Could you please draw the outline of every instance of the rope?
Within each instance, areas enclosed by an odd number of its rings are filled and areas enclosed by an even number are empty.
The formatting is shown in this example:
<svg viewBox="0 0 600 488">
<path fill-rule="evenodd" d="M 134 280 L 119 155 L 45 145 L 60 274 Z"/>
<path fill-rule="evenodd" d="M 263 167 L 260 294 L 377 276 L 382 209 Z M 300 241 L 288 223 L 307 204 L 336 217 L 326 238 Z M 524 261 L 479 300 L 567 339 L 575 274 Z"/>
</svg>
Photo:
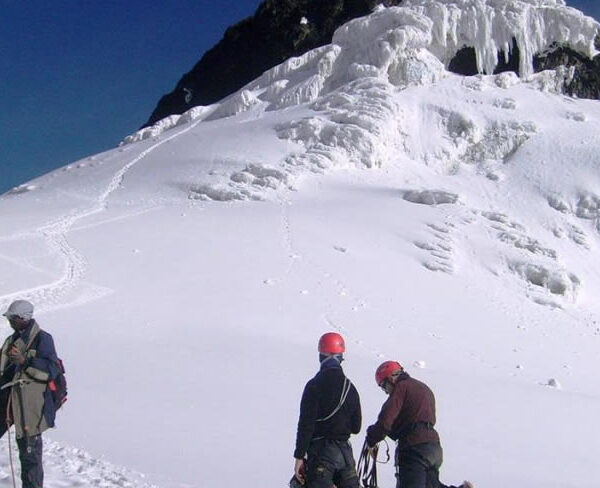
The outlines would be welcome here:
<svg viewBox="0 0 600 488">
<path fill-rule="evenodd" d="M 379 448 L 379 444 L 370 449 L 365 439 L 357 467 L 357 473 L 363 488 L 378 488 L 377 472 L 376 467 L 377 463 L 386 464 L 390 459 L 389 444 L 385 440 L 386 448 L 386 461 L 377 461 L 377 459 Z"/>
<path fill-rule="evenodd" d="M 326 421 L 333 417 L 342 407 L 345 402 L 350 390 L 352 383 L 345 377 L 341 395 L 341 397 L 339 402 L 335 409 L 327 416 L 323 418 L 317 419 L 316 418 L 316 422 L 321 422 Z"/>
</svg>

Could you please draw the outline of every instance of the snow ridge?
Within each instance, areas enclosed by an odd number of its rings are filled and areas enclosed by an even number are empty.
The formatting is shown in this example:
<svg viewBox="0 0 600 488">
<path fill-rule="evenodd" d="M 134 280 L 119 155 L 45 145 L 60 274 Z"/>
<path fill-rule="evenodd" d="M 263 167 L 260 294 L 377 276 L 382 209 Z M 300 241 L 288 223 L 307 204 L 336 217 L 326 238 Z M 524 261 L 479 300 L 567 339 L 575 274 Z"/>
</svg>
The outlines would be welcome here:
<svg viewBox="0 0 600 488">
<path fill-rule="evenodd" d="M 446 75 L 445 68 L 460 49 L 467 46 L 475 48 L 479 72 L 491 74 L 498 64 L 497 54 L 502 51 L 507 59 L 515 41 L 520 51 L 520 75 L 527 80 L 533 73 L 533 56 L 557 45 L 568 45 L 573 49 L 589 57 L 596 55 L 595 40 L 600 31 L 600 25 L 592 18 L 575 9 L 567 7 L 564 0 L 407 0 L 400 7 L 380 8 L 368 16 L 350 21 L 335 32 L 332 44 L 308 52 L 300 57 L 292 58 L 266 72 L 259 78 L 225 100 L 215 108 L 193 108 L 182 116 L 173 115 L 126 138 L 122 143 L 129 143 L 155 136 L 179 124 L 202 117 L 208 120 L 236 115 L 262 102 L 266 110 L 275 110 L 312 102 L 346 84 L 361 78 L 376 77 L 400 88 L 416 84 L 433 83 Z"/>
<path fill-rule="evenodd" d="M 123 166 L 114 174 L 105 190 L 98 197 L 91 207 L 74 211 L 40 227 L 37 232 L 43 235 L 50 249 L 62 257 L 64 262 L 64 268 L 63 275 L 57 280 L 50 283 L 0 296 L 0 308 L 6 308 L 10 302 L 16 299 L 26 299 L 38 304 L 38 310 L 43 311 L 58 306 L 67 293 L 80 283 L 85 274 L 86 266 L 85 257 L 74 248 L 68 241 L 67 236 L 69 232 L 76 223 L 104 211 L 108 206 L 110 196 L 121 187 L 123 181 L 128 171 L 156 149 L 162 145 L 192 130 L 201 120 L 197 121 L 174 134 L 155 143 Z M 105 289 L 103 293 L 109 292 Z"/>
</svg>

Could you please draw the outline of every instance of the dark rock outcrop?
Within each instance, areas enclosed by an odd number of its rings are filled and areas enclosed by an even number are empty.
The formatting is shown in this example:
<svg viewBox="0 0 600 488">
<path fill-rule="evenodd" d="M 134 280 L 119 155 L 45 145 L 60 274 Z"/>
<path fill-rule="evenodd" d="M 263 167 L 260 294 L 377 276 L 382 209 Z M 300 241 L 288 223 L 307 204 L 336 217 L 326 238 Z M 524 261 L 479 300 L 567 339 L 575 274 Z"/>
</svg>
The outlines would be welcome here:
<svg viewBox="0 0 600 488">
<path fill-rule="evenodd" d="M 476 53 L 474 47 L 462 47 L 449 63 L 448 70 L 454 73 L 466 76 L 472 76 L 479 73 L 477 66 Z M 503 51 L 498 51 L 498 64 L 493 74 L 497 74 L 509 71 L 519 74 L 520 52 L 515 39 L 513 39 L 513 44 L 507 60 Z"/>
<path fill-rule="evenodd" d="M 352 19 L 369 14 L 377 5 L 382 4 L 387 6 L 400 4 L 403 0 L 266 0 L 258 8 L 254 15 L 227 29 L 222 40 L 205 54 L 189 73 L 184 75 L 172 92 L 162 97 L 146 125 L 150 125 L 171 114 L 181 114 L 193 106 L 212 104 L 233 93 L 269 69 L 294 56 L 298 56 L 310 50 L 330 43 L 335 29 Z M 300 22 L 305 17 L 308 23 Z"/>
<path fill-rule="evenodd" d="M 556 46 L 548 52 L 534 57 L 534 68 L 536 72 L 555 68 L 562 66 L 573 68 L 573 76 L 568 78 L 565 82 L 563 88 L 564 93 L 581 98 L 592 99 L 600 99 L 600 54 L 591 59 L 565 46 Z M 600 38 L 596 37 L 597 50 L 600 42 Z"/>
<path fill-rule="evenodd" d="M 573 76 L 568 78 L 564 83 L 563 90 L 567 95 L 589 99 L 600 99 L 600 54 L 591 59 L 575 51 L 567 46 L 554 45 L 547 52 L 538 54 L 533 58 L 534 72 L 537 73 L 546 70 L 553 70 L 561 66 L 573 69 Z M 478 74 L 475 50 L 471 47 L 465 47 L 459 50 L 449 65 L 449 71 L 466 76 L 472 76 Z M 497 74 L 508 71 L 512 71 L 519 75 L 520 52 L 515 39 L 507 62 L 503 52 L 498 52 L 498 65 L 493 73 Z M 596 40 L 596 49 L 600 49 L 600 35 Z"/>
</svg>

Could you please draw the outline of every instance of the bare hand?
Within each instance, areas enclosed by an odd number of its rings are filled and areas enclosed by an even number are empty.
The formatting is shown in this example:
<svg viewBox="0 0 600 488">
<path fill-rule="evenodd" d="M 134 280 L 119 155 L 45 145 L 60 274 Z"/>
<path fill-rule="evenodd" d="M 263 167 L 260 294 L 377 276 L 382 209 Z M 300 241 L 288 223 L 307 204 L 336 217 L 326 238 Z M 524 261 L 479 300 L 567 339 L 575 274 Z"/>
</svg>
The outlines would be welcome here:
<svg viewBox="0 0 600 488">
<path fill-rule="evenodd" d="M 304 459 L 296 459 L 295 462 L 294 470 L 295 476 L 302 485 L 306 484 L 305 483 L 305 463 Z"/>
<path fill-rule="evenodd" d="M 376 444 L 375 446 L 369 447 L 368 448 L 368 452 L 371 457 L 376 460 L 378 452 L 378 445 Z"/>
<path fill-rule="evenodd" d="M 14 346 L 9 350 L 8 354 L 10 361 L 15 364 L 21 365 L 25 363 L 25 358 L 24 356 L 19 349 L 15 346 Z"/>
</svg>

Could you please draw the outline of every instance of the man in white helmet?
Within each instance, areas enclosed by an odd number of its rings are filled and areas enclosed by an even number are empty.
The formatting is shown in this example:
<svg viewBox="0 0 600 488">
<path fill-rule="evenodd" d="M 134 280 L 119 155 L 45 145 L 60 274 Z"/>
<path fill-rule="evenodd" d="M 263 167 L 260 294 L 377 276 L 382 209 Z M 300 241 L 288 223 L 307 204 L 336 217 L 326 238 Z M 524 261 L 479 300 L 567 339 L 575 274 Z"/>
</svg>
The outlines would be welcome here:
<svg viewBox="0 0 600 488">
<path fill-rule="evenodd" d="M 59 375 L 59 364 L 52 336 L 41 329 L 33 317 L 34 306 L 26 300 L 17 300 L 12 303 L 4 314 L 14 332 L 5 341 L 0 351 L 0 397 L 1 401 L 0 438 L 10 425 L 14 423 L 21 465 L 22 488 L 43 488 L 42 443 L 41 433 L 54 426 L 56 408 L 48 384 Z"/>
</svg>

